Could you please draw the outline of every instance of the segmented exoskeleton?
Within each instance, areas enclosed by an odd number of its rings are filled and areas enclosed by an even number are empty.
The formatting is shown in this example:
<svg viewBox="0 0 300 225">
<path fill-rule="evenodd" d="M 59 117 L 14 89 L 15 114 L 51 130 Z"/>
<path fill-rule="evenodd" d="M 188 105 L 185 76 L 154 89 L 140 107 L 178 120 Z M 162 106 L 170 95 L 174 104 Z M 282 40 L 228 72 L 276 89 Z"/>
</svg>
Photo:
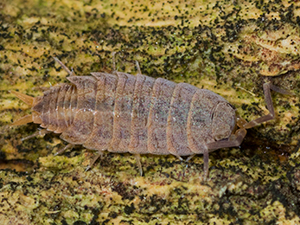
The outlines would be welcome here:
<svg viewBox="0 0 300 225">
<path fill-rule="evenodd" d="M 248 123 L 244 120 L 236 116 L 235 109 L 223 97 L 209 90 L 201 89 L 186 83 L 176 83 L 160 78 L 156 79 L 143 75 L 139 72 L 136 76 L 121 72 L 108 73 L 94 72 L 89 76 L 75 76 L 61 61 L 55 59 L 71 76 L 67 78 L 72 84 L 60 84 L 52 87 L 41 96 L 35 98 L 16 92 L 12 91 L 16 96 L 32 106 L 32 115 L 27 115 L 12 125 L 19 125 L 34 122 L 49 131 L 61 134 L 61 138 L 71 144 L 58 152 L 60 153 L 73 145 L 79 144 L 89 149 L 96 150 L 101 154 L 105 150 L 117 153 L 129 152 L 136 155 L 141 174 L 142 172 L 139 155 L 147 153 L 161 155 L 173 154 L 181 159 L 181 156 L 191 156 L 198 154 L 204 154 L 204 178 L 208 173 L 208 153 L 217 149 L 227 147 L 239 146 L 246 134 L 246 129 L 250 128 L 274 118 L 274 110 L 271 98 L 270 89 L 284 93 L 285 92 L 269 83 L 264 84 L 265 98 L 270 114 L 259 118 Z M 39 132 L 29 137 L 36 136 L 42 132 Z"/>
</svg>

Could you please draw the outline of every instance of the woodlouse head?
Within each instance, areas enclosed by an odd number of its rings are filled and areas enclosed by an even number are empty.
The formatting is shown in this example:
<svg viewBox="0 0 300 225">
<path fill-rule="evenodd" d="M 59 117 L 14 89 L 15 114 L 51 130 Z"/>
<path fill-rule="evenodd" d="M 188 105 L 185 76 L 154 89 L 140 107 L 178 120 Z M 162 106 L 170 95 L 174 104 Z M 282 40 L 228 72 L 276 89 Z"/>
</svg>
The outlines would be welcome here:
<svg viewBox="0 0 300 225">
<path fill-rule="evenodd" d="M 235 110 L 232 105 L 227 102 L 219 102 L 214 109 L 212 115 L 212 137 L 213 137 L 215 141 L 223 140 L 224 139 L 228 139 L 230 136 L 234 131 L 236 127 L 236 114 Z"/>
</svg>

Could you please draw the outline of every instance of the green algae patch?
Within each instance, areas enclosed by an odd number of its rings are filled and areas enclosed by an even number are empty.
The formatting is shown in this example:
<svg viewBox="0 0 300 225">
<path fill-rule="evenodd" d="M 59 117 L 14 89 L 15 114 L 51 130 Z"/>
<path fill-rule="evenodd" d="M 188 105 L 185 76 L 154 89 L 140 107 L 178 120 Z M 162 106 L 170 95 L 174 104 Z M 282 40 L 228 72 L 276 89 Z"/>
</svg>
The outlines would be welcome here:
<svg viewBox="0 0 300 225">
<path fill-rule="evenodd" d="M 299 137 L 299 32 L 300 3 L 287 1 L 198 1 L 187 3 L 183 1 L 150 1 L 146 2 L 128 1 L 51 1 L 31 0 L 27 1 L 13 0 L 0 3 L 0 142 L 0 197 L 0 219 L 3 224 L 143 224 L 223 224 L 238 223 L 245 224 L 286 223 L 299 224 L 299 199 L 300 183 L 299 148 L 295 150 Z M 196 156 L 188 162 L 180 161 L 175 156 L 162 156 L 146 155 L 141 157 L 144 175 L 140 176 L 134 155 L 107 153 L 89 170 L 84 171 L 97 153 L 78 146 L 58 156 L 53 155 L 66 145 L 57 134 L 49 134 L 21 142 L 21 138 L 31 135 L 38 129 L 38 125 L 30 124 L 18 127 L 9 127 L 10 123 L 31 112 L 27 106 L 15 98 L 9 91 L 16 90 L 31 96 L 39 96 L 49 86 L 67 82 L 67 73 L 54 61 L 53 56 L 57 57 L 78 75 L 88 75 L 92 72 L 98 71 L 111 73 L 113 69 L 112 51 L 116 53 L 116 70 L 136 74 L 135 60 L 139 63 L 142 73 L 155 78 L 161 77 L 178 82 L 185 82 L 217 92 L 235 106 L 239 115 L 249 121 L 268 113 L 263 97 L 262 84 L 268 81 L 295 94 L 290 96 L 272 92 L 276 115 L 276 119 L 250 130 L 240 148 L 221 149 L 210 154 L 209 181 L 203 182 L 203 156 Z"/>
<path fill-rule="evenodd" d="M 89 224 L 93 219 L 99 222 L 104 221 L 141 221 L 154 223 L 158 221 L 187 222 L 192 220 L 207 223 L 217 220 L 227 222 L 238 217 L 241 221 L 258 221 L 262 223 L 270 220 L 291 221 L 297 221 L 296 207 L 293 209 L 281 201 L 284 196 L 289 197 L 292 193 L 286 192 L 286 183 L 280 179 L 263 184 L 249 178 L 241 173 L 235 176 L 217 175 L 218 181 L 210 181 L 206 184 L 178 181 L 167 176 L 166 172 L 163 177 L 150 178 L 147 174 L 143 178 L 117 171 L 112 175 L 107 171 L 96 167 L 87 172 L 79 166 L 68 172 L 52 172 L 42 169 L 30 174 L 23 175 L 12 171 L 4 171 L 0 172 L 1 184 L 1 199 L 8 199 L 1 208 L 1 212 L 7 212 L 1 216 L 6 221 L 18 214 L 18 218 L 30 218 L 27 222 L 33 224 L 45 223 L 47 224 L 52 222 L 59 223 L 64 220 L 68 223 L 75 221 L 83 221 Z M 14 205 L 8 212 L 6 204 Z M 280 208 L 274 205 L 280 203 Z M 274 202 L 278 198 L 278 203 Z"/>
<path fill-rule="evenodd" d="M 81 154 L 80 157 L 70 157 L 72 158 L 65 156 L 57 156 L 49 155 L 45 157 L 40 157 L 39 159 L 39 163 L 40 163 L 42 167 L 49 168 L 47 169 L 55 168 L 55 170 L 59 170 L 61 172 L 70 170 L 73 167 L 77 166 L 81 164 L 85 156 L 85 154 Z"/>
</svg>

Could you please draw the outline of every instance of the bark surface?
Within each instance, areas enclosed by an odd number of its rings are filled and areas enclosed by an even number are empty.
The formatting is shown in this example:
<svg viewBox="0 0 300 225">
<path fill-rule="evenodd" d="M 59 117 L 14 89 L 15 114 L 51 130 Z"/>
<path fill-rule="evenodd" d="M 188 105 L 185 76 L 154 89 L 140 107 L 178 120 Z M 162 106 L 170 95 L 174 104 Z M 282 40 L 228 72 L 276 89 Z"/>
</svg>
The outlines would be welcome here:
<svg viewBox="0 0 300 225">
<path fill-rule="evenodd" d="M 227 1 L 151 1 L 147 3 L 135 1 L 77 1 L 5 0 L 0 2 L 0 133 L 0 167 L 0 220 L 5 224 L 74 224 L 113 224 L 165 224 L 169 223 L 188 224 L 215 223 L 220 224 L 241 223 L 262 224 L 285 223 L 298 224 L 300 214 L 300 151 L 297 147 L 300 125 L 299 119 L 300 3 L 289 1 Z M 276 120 L 250 130 L 241 147 L 219 150 L 210 154 L 210 181 L 202 184 L 203 157 L 195 157 L 185 164 L 172 156 L 143 156 L 142 161 L 145 176 L 140 178 L 134 156 L 129 154 L 107 154 L 88 172 L 83 171 L 95 154 L 79 146 L 54 158 L 53 153 L 67 144 L 54 134 L 21 142 L 21 138 L 28 136 L 37 130 L 38 126 L 33 124 L 10 128 L 9 123 L 29 112 L 29 108 L 7 91 L 14 90 L 34 96 L 41 95 L 43 90 L 51 85 L 67 82 L 67 73 L 54 62 L 53 56 L 57 57 L 78 75 L 87 75 L 91 72 L 104 72 L 111 73 L 113 69 L 111 52 L 116 52 L 116 67 L 119 72 L 136 74 L 135 61 L 139 62 L 143 74 L 155 78 L 161 77 L 178 82 L 186 82 L 218 93 L 236 107 L 240 116 L 249 121 L 266 114 L 262 90 L 262 84 L 268 81 L 295 94 L 290 96 L 272 92 L 276 115 Z"/>
</svg>

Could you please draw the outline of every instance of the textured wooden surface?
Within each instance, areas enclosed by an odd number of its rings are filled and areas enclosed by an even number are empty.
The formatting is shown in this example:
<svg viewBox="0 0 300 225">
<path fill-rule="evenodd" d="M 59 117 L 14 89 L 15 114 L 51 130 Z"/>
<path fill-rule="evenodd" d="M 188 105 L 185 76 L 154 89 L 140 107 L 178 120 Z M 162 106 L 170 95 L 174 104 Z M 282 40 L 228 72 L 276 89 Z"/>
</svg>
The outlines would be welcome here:
<svg viewBox="0 0 300 225">
<path fill-rule="evenodd" d="M 116 224 L 120 223 L 127 224 L 205 224 L 214 222 L 218 224 L 241 223 L 246 224 L 299 223 L 300 185 L 299 151 L 296 146 L 299 138 L 299 97 L 300 3 L 252 1 L 210 1 L 188 2 L 168 1 L 150 1 L 146 4 L 141 1 L 31 1 L 15 1 L 0 2 L 0 149 L 0 193 L 1 197 L 0 218 L 4 223 L 41 224 Z M 214 91 L 232 103 L 243 118 L 251 120 L 266 113 L 261 85 L 267 80 L 282 88 L 292 91 L 296 96 L 285 96 L 272 92 L 276 114 L 276 120 L 250 130 L 241 147 L 219 150 L 210 155 L 210 180 L 206 183 L 201 182 L 203 163 L 202 156 L 196 156 L 186 164 L 171 156 L 143 156 L 142 160 L 145 176 L 140 178 L 134 156 L 127 154 L 107 154 L 88 172 L 83 171 L 95 154 L 79 146 L 61 156 L 52 156 L 55 152 L 66 144 L 53 134 L 21 142 L 21 138 L 35 132 L 38 127 L 34 124 L 10 128 L 10 122 L 30 112 L 28 108 L 7 91 L 16 90 L 34 96 L 41 95 L 43 88 L 67 81 L 67 74 L 54 61 L 52 57 L 56 56 L 79 75 L 87 75 L 91 72 L 111 72 L 113 67 L 111 54 L 116 51 L 116 66 L 119 72 L 136 73 L 135 60 L 139 62 L 142 72 L 148 76 L 165 78 L 179 82 L 185 82 Z"/>
</svg>

